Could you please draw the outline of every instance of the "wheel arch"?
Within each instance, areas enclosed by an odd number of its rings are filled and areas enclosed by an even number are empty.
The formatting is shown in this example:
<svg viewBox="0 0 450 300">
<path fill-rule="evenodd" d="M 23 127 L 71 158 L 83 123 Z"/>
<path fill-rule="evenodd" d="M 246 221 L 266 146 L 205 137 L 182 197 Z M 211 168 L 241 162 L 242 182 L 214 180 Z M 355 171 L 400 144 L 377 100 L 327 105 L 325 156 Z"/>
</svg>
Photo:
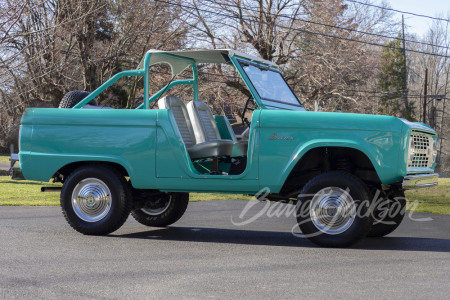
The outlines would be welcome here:
<svg viewBox="0 0 450 300">
<path fill-rule="evenodd" d="M 285 195 L 296 192 L 314 176 L 327 171 L 338 170 L 346 171 L 363 179 L 363 181 L 370 182 L 377 185 L 382 183 L 378 170 L 378 166 L 374 157 L 357 144 L 327 143 L 328 144 L 316 143 L 303 148 L 294 156 L 296 159 L 291 161 L 291 163 L 286 167 L 284 179 L 280 193 Z"/>
<path fill-rule="evenodd" d="M 98 161 L 92 160 L 94 161 L 79 161 L 70 163 L 65 165 L 59 169 L 53 174 L 52 178 L 56 178 L 59 181 L 64 181 L 70 173 L 71 173 L 76 169 L 83 166 L 90 166 L 95 165 L 104 166 L 115 169 L 117 171 L 124 177 L 130 177 L 130 172 L 121 164 L 116 162 L 106 161 Z M 130 180 L 131 182 L 131 177 Z"/>
</svg>

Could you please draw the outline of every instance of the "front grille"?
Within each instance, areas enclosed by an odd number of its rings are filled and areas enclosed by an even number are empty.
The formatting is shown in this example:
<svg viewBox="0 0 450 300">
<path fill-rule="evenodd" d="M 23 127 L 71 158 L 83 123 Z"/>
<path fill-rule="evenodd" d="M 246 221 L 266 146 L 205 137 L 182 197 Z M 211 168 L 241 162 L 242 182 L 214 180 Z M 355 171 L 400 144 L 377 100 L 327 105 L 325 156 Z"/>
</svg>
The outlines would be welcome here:
<svg viewBox="0 0 450 300">
<path fill-rule="evenodd" d="M 415 149 L 413 158 L 409 160 L 408 164 L 408 168 L 429 168 L 433 165 L 432 152 L 431 146 L 432 148 L 433 139 L 431 135 L 419 132 L 414 132 L 414 130 L 411 134 L 410 141 L 414 143 L 414 149 Z M 411 148 L 411 142 L 410 145 Z"/>
<path fill-rule="evenodd" d="M 414 154 L 414 157 L 412 161 L 409 165 L 409 167 L 421 168 L 425 168 L 429 166 L 428 165 L 429 158 L 427 154 L 417 153 L 418 154 Z"/>
</svg>

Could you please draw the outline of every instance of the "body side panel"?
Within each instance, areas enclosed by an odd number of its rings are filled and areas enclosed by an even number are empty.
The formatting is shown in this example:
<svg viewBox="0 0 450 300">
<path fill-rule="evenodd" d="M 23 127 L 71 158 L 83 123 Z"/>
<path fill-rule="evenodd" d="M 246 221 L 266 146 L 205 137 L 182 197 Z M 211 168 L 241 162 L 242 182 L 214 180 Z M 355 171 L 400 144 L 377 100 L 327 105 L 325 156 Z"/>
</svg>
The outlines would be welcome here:
<svg viewBox="0 0 450 300">
<path fill-rule="evenodd" d="M 156 111 L 148 110 L 118 110 L 32 109 L 27 111 L 22 120 L 23 134 L 21 140 L 20 162 L 25 178 L 33 180 L 48 181 L 54 173 L 64 166 L 73 162 L 100 161 L 117 163 L 123 166 L 127 171 L 134 187 L 141 188 L 147 186 L 155 176 L 155 166 L 154 162 L 156 134 Z"/>
<path fill-rule="evenodd" d="M 260 134 L 261 138 L 260 153 L 261 187 L 269 187 L 274 194 L 279 191 L 292 170 L 306 152 L 317 147 L 345 147 L 357 149 L 364 153 L 371 161 L 382 183 L 390 183 L 400 180 L 403 175 L 399 171 L 398 159 L 402 138 L 402 122 L 393 117 L 335 113 L 325 113 L 302 111 L 285 111 L 263 110 L 261 114 Z"/>
</svg>

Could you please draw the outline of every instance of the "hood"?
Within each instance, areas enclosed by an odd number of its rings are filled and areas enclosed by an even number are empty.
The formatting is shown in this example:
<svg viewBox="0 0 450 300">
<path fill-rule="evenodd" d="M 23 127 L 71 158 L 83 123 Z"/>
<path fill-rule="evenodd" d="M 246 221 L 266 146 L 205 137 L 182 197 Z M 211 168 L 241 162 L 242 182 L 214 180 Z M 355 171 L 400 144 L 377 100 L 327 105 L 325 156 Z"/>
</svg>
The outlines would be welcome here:
<svg viewBox="0 0 450 300">
<path fill-rule="evenodd" d="M 398 119 L 400 120 L 407 126 L 412 129 L 416 130 L 425 131 L 433 134 L 437 134 L 437 133 L 433 128 L 426 124 L 421 122 L 412 122 L 402 118 Z"/>
<path fill-rule="evenodd" d="M 397 131 L 401 132 L 405 126 L 409 128 L 428 132 L 436 134 L 434 130 L 425 124 L 422 123 L 412 122 L 392 116 L 365 114 L 326 112 L 302 111 L 270 110 L 261 110 L 261 125 L 271 127 L 298 127 L 306 129 L 333 129 L 355 131 L 359 130 L 372 131 L 381 131 L 390 132 Z"/>
<path fill-rule="evenodd" d="M 352 131 L 357 130 L 380 131 L 401 131 L 404 124 L 400 119 L 390 116 L 363 114 L 346 113 L 326 112 L 302 111 L 272 110 L 261 110 L 261 125 L 276 128 L 290 127 L 291 128 L 295 127 L 307 129 L 328 129 L 347 130 Z"/>
</svg>

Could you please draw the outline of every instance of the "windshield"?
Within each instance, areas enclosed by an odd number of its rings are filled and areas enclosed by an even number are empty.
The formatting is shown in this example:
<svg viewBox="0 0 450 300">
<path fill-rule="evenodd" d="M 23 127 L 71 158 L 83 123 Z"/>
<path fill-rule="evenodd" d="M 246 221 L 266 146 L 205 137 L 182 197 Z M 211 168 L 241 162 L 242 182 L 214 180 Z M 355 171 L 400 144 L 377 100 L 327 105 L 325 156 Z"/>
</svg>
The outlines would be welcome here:
<svg viewBox="0 0 450 300">
<path fill-rule="evenodd" d="M 247 62 L 239 60 L 239 62 L 246 74 L 257 91 L 264 105 L 269 108 L 280 109 L 285 109 L 304 110 L 303 106 L 292 91 L 280 73 L 276 70 L 263 67 Z"/>
</svg>

